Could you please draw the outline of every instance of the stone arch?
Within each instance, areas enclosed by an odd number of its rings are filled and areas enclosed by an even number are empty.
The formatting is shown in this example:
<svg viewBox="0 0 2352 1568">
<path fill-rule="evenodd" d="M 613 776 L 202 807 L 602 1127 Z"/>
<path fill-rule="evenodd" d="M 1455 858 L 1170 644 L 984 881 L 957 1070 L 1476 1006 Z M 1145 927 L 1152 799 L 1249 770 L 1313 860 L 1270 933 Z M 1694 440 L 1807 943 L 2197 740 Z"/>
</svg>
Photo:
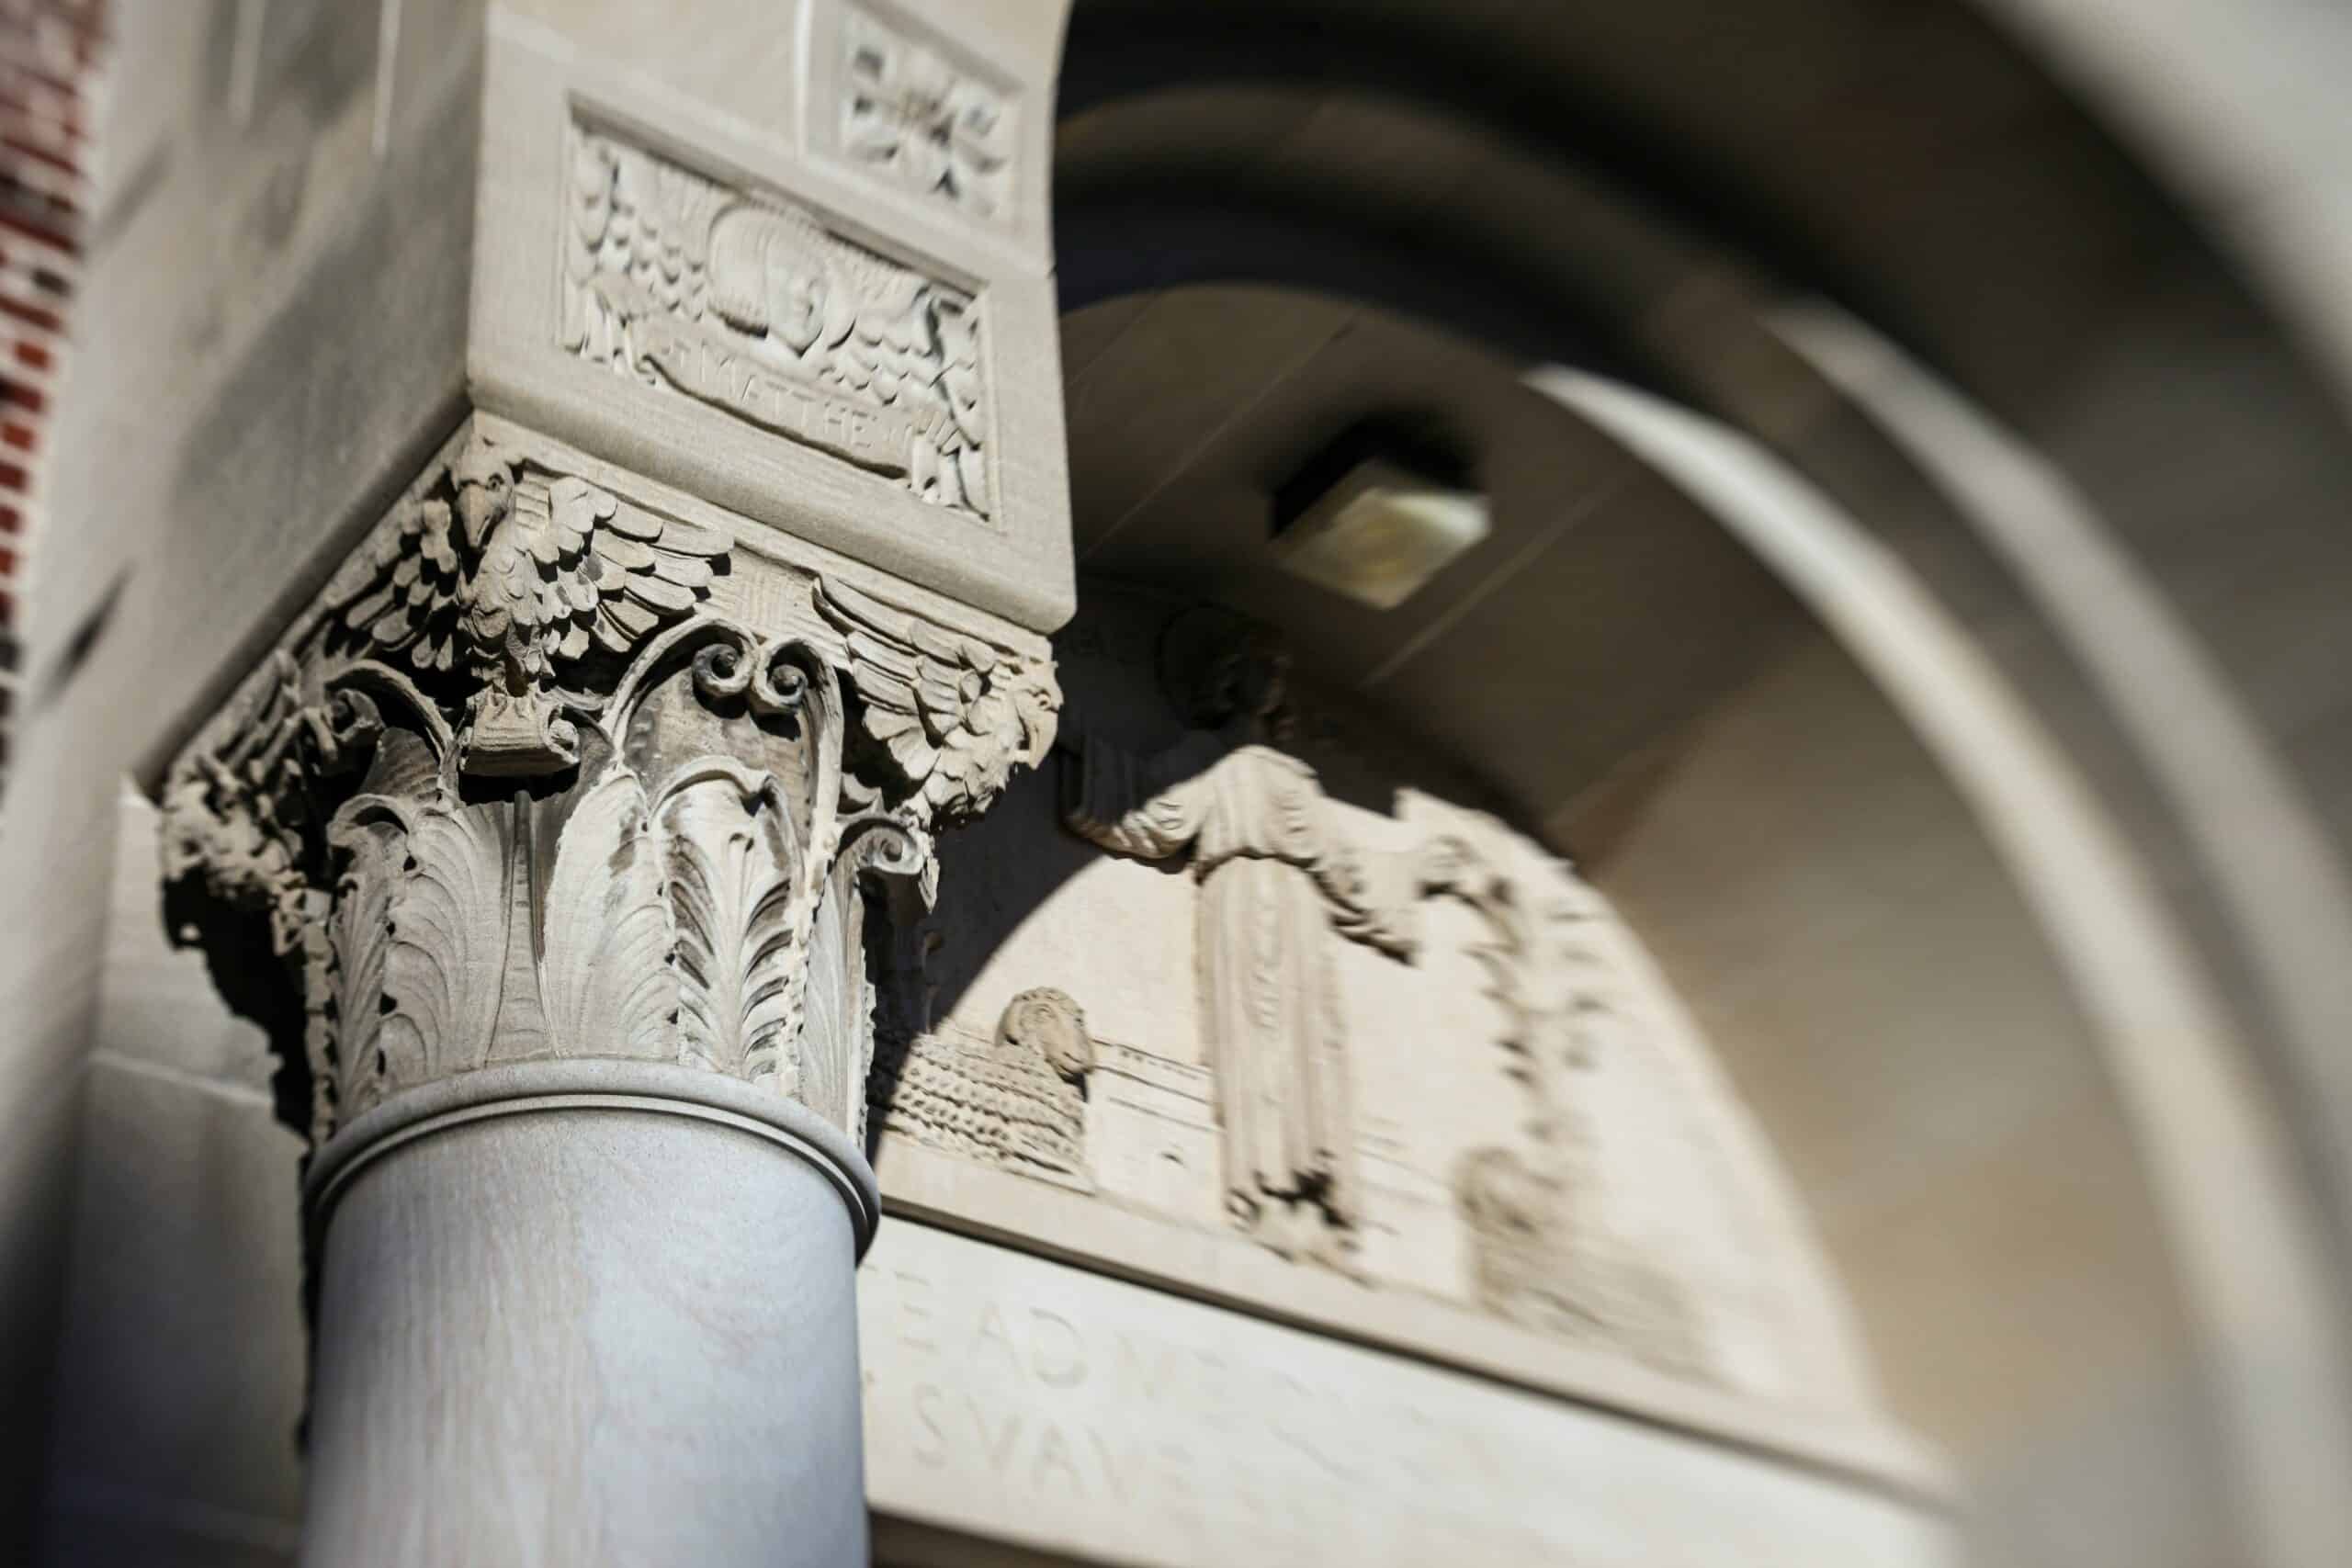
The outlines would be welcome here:
<svg viewBox="0 0 2352 1568">
<path fill-rule="evenodd" d="M 1165 7 L 1082 5 L 1072 18 L 1058 177 L 1066 306 L 1206 282 L 1309 287 L 1442 322 L 1527 364 L 1549 359 L 1633 384 L 1740 432 L 1823 493 L 1935 604 L 1956 608 L 1976 653 L 2099 797 L 2093 838 L 2119 837 L 2123 875 L 2161 889 L 2145 912 L 2173 936 L 2163 960 L 2216 1016 L 2208 1062 L 2234 1084 L 2252 1190 L 2206 1184 L 2204 1140 L 2141 1105 L 2133 1115 L 2217 1392 L 2238 1450 L 2235 1482 L 2286 1562 L 2319 1539 L 2277 1476 L 2312 1452 L 2311 1412 L 2263 1371 L 2272 1342 L 2243 1336 L 2238 1293 L 2277 1263 L 2306 1334 L 2305 1375 L 2340 1392 L 2342 1300 L 2325 1282 L 2343 1255 L 2346 1119 L 2326 1043 L 2340 1033 L 2342 976 L 2287 935 L 2337 930 L 2346 915 L 2325 756 L 2273 726 L 2286 689 L 2255 631 L 2194 593 L 2199 500 L 2153 492 L 2106 427 L 2226 448 L 2257 404 L 2290 426 L 2262 547 L 2300 564 L 2266 581 L 2288 600 L 2296 572 L 2340 573 L 2342 542 L 2323 521 L 2348 457 L 2328 395 L 2181 208 L 2003 37 L 1957 6 L 1918 16 L 1907 39 L 1857 15 L 1794 3 L 1746 17 L 1746 42 L 1850 46 L 1819 78 L 1768 88 L 1732 79 L 1743 51 L 1693 50 L 1708 28 L 1682 9 L 1592 18 L 1547 39 L 1499 12 L 1400 12 L 1339 27 L 1305 4 L 1259 8 L 1240 49 Z M 1853 384 L 1794 302 L 1817 293 L 1866 322 L 2087 508 L 2092 551 L 2129 565 L 2210 680 L 2211 726 L 2188 741 L 2134 721 L 2162 693 L 2081 588 L 1984 511 L 1901 425 L 1901 408 Z M 1870 122 L 1873 98 L 1899 80 L 1923 121 L 1959 131 L 1942 146 L 1908 139 L 1839 168 L 1804 152 L 1803 136 Z M 2261 392 L 2223 410 L 2153 407 L 2135 389 L 2159 343 Z M 1928 200 L 1890 220 L 1884 181 L 2002 193 L 2001 212 L 1973 239 L 1937 230 Z M 2216 811 L 2219 756 L 2278 810 Z M 2275 1247 L 2249 1251 L 2222 1211 L 2249 1204 L 2281 1224 Z M 2110 1061 L 2125 1084 L 2167 1053 L 2109 1029 Z M 2292 867 L 2256 891 L 2252 863 Z M 2128 963 L 2085 985 L 2129 987 Z"/>
</svg>

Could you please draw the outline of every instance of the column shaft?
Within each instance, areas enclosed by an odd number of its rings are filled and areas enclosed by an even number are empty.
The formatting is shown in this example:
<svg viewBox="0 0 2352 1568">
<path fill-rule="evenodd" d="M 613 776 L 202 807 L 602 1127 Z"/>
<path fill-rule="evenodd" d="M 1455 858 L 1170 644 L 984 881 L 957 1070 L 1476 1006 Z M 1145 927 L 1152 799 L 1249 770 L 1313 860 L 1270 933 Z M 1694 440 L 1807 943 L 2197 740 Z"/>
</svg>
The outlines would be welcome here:
<svg viewBox="0 0 2352 1568">
<path fill-rule="evenodd" d="M 335 1195 L 322 1246 L 303 1562 L 311 1568 L 390 1568 L 395 1564 L 699 1565 L 802 1564 L 850 1568 L 867 1560 L 854 1287 L 855 1235 L 837 1183 L 798 1152 L 747 1127 L 707 1119 L 684 1100 L 571 1104 L 543 1095 L 476 1121 L 450 1118 L 370 1161 Z"/>
</svg>

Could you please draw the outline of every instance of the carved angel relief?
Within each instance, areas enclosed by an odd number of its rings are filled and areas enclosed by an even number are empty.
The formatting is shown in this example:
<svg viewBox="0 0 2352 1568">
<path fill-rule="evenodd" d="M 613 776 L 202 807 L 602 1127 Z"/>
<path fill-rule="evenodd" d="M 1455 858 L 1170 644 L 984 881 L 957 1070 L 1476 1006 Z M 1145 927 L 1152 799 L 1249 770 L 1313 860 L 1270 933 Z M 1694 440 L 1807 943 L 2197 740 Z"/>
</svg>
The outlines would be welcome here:
<svg viewBox="0 0 2352 1568">
<path fill-rule="evenodd" d="M 896 481 L 926 502 L 986 517 L 993 513 L 980 310 L 973 297 L 832 233 L 808 210 L 771 196 L 734 191 L 611 135 L 573 128 L 561 344 L 582 357 L 698 400 Z"/>
<path fill-rule="evenodd" d="M 306 1102 L 306 1130 L 318 1139 L 392 1092 L 497 1063 L 555 1055 L 677 1061 L 772 1088 L 859 1134 L 871 1043 L 862 916 L 871 878 L 900 877 L 926 902 L 936 882 L 932 829 L 979 808 L 1047 743 L 1054 704 L 1051 670 L 840 585 L 808 582 L 790 626 L 758 631 L 712 613 L 707 584 L 729 564 L 725 536 L 645 511 L 577 477 L 547 470 L 479 430 L 410 494 L 334 581 L 313 615 L 176 764 L 164 794 L 167 872 L 223 973 L 234 928 L 252 930 L 287 968 L 300 1009 L 259 999 Z"/>
</svg>

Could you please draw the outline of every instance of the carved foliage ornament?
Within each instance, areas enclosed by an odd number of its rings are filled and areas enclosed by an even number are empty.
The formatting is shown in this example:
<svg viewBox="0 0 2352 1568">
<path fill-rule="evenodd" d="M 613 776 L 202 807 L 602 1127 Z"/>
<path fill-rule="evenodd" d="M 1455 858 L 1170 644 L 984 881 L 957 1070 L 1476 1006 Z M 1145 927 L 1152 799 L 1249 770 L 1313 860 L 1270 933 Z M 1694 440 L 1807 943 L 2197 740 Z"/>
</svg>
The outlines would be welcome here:
<svg viewBox="0 0 2352 1568">
<path fill-rule="evenodd" d="M 926 502 L 982 516 L 993 513 L 980 310 L 974 298 L 831 232 L 811 211 L 771 196 L 731 189 L 607 134 L 575 126 L 571 137 L 561 338 L 564 348 L 621 374 L 671 389 L 896 481 Z"/>
<path fill-rule="evenodd" d="M 229 970 L 234 930 L 256 931 L 291 975 L 301 1040 L 291 1041 L 293 1008 L 268 1018 L 307 1099 L 306 1129 L 316 1139 L 396 1090 L 503 1061 L 554 1055 L 675 1060 L 770 1087 L 860 1134 L 871 1041 L 861 924 L 867 877 L 903 877 L 927 903 L 936 885 L 932 830 L 981 808 L 1051 741 L 1052 670 L 840 584 L 810 582 L 790 626 L 752 629 L 711 611 L 708 584 L 731 566 L 727 537 L 644 511 L 580 478 L 548 471 L 477 431 L 405 498 L 334 582 L 318 610 L 175 766 L 164 793 L 166 874 L 203 916 L 191 930 Z"/>
<path fill-rule="evenodd" d="M 846 155 L 896 183 L 986 220 L 1010 218 L 1013 167 L 1014 115 L 1010 96 L 951 62 L 939 49 L 907 36 L 863 9 L 850 8 L 844 16 L 839 141 Z"/>
<path fill-rule="evenodd" d="M 1473 948 L 1506 1023 L 1498 1041 L 1527 1099 L 1524 1148 L 1495 1144 L 1466 1152 L 1452 1174 L 1456 1203 L 1469 1238 L 1472 1285 L 1482 1305 L 1499 1317 L 1559 1336 L 1610 1343 L 1677 1375 L 1710 1379 L 1717 1374 L 1689 1306 L 1674 1281 L 1611 1232 L 1601 1201 L 1581 1077 L 1598 1065 L 1600 1025 L 1610 1010 L 1607 965 L 1588 945 L 1591 895 L 1569 865 L 1535 851 L 1532 875 L 1512 875 L 1465 839 L 1450 837 L 1441 890 L 1472 907 L 1486 923 L 1488 938 Z"/>
</svg>

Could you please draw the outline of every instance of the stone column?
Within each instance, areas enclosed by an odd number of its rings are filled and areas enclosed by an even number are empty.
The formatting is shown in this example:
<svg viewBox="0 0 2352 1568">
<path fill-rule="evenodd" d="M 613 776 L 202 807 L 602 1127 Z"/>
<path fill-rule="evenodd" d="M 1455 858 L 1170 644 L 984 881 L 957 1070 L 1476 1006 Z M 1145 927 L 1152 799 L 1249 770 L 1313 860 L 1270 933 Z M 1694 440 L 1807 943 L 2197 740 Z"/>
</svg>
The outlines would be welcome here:
<svg viewBox="0 0 2352 1568">
<path fill-rule="evenodd" d="M 312 1142 L 306 1177 L 314 1345 L 306 1563 L 863 1563 L 866 1548 L 852 1271 L 878 1216 L 864 1142 L 871 1036 L 866 917 L 892 882 L 923 903 L 935 886 L 934 831 L 976 813 L 1050 744 L 1058 699 L 1042 639 L 494 418 L 473 414 L 173 768 L 165 792 L 167 912 L 180 939 L 203 942 L 222 988 L 280 1043 L 280 1104 Z"/>
<path fill-rule="evenodd" d="M 277 144 L 223 129 L 220 189 L 281 188 L 279 168 L 330 167 L 300 279 L 220 268 L 216 287 L 249 314 L 199 312 L 207 336 L 254 346 L 182 450 L 164 566 L 191 611 L 186 671 L 168 671 L 158 698 L 244 677 L 164 769 L 169 921 L 279 1048 L 281 1111 L 305 1134 L 313 1344 L 306 1562 L 541 1564 L 863 1562 L 865 1551 L 852 1270 L 877 1216 L 863 1126 L 871 1046 L 866 919 L 879 897 L 929 898 L 935 832 L 983 809 L 1015 767 L 1045 755 L 1057 703 L 1045 639 L 1074 600 L 1046 191 L 1059 6 L 975 7 L 955 0 L 679 0 L 660 9 L 460 0 L 355 12 L 334 57 L 365 61 L 333 130 Z M 299 581 L 327 584 L 287 626 L 255 624 Z M 261 663 L 210 684 L 223 649 L 276 638 Z M 247 61 L 256 106 L 276 93 L 266 50 Z"/>
</svg>

